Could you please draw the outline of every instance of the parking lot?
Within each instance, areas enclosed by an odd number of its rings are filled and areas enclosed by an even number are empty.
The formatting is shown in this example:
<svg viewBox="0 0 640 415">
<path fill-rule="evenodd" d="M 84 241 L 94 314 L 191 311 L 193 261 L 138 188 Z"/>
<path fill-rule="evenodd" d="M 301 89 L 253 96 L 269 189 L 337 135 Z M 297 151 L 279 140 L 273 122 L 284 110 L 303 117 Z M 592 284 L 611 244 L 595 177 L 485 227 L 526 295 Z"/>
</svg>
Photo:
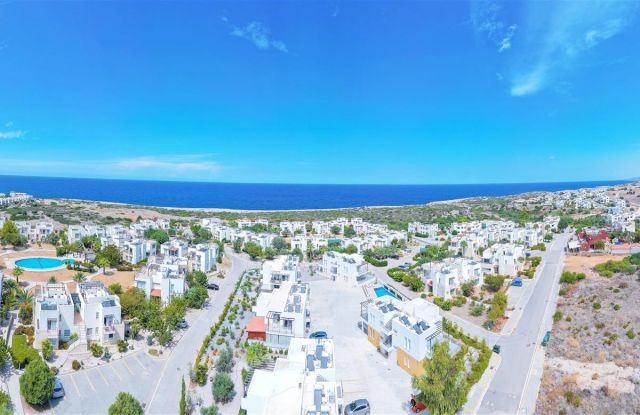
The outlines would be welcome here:
<svg viewBox="0 0 640 415">
<path fill-rule="evenodd" d="M 51 412 L 61 414 L 106 414 L 109 406 L 115 401 L 117 393 L 124 391 L 130 393 L 142 403 L 147 402 L 152 394 L 158 380 L 160 370 L 164 362 L 160 359 L 151 356 L 144 351 L 140 351 L 124 358 L 93 368 L 80 370 L 76 372 L 59 376 L 65 391 L 65 398 L 51 400 Z"/>
<path fill-rule="evenodd" d="M 393 414 L 410 413 L 408 406 L 411 390 L 411 377 L 396 364 L 395 353 L 390 355 L 388 359 L 384 358 L 367 339 L 367 335 L 356 326 L 360 315 L 360 304 L 365 298 L 362 288 L 351 286 L 346 283 L 330 281 L 322 279 L 310 282 L 311 331 L 325 330 L 334 341 L 337 379 L 343 383 L 345 404 L 361 397 L 369 400 L 373 414 Z"/>
</svg>

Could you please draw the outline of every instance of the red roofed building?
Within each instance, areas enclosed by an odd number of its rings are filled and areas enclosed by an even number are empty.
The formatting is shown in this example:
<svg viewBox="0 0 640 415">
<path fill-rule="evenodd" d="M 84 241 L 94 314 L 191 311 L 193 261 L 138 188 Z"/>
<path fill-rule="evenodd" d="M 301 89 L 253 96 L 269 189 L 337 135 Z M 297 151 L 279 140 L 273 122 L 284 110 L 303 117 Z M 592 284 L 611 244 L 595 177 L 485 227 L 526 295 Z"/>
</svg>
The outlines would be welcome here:
<svg viewBox="0 0 640 415">
<path fill-rule="evenodd" d="M 265 316 L 254 316 L 247 326 L 246 330 L 247 332 L 248 340 L 253 340 L 266 341 L 266 331 Z"/>
<path fill-rule="evenodd" d="M 595 246 L 596 242 L 601 241 L 605 243 L 609 243 L 609 236 L 607 232 L 603 229 L 599 229 L 587 228 L 578 234 L 579 239 L 582 251 L 588 251 L 596 249 Z"/>
</svg>

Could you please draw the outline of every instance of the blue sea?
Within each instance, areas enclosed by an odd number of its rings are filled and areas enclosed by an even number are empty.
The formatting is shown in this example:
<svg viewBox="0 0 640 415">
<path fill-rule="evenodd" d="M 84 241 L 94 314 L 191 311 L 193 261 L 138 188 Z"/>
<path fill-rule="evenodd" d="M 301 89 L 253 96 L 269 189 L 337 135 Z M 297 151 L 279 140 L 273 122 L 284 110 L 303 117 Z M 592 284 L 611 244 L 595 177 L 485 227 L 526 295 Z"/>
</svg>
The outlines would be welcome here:
<svg viewBox="0 0 640 415">
<path fill-rule="evenodd" d="M 37 197 L 48 198 L 65 198 L 166 207 L 214 208 L 262 210 L 319 209 L 371 206 L 392 206 L 416 204 L 478 196 L 502 196 L 534 191 L 555 191 L 627 183 L 625 181 L 489 184 L 429 185 L 338 185 L 218 183 L 159 181 L 91 179 L 11 176 L 0 176 L 0 192 L 6 193 L 10 191 L 25 192 Z"/>
</svg>

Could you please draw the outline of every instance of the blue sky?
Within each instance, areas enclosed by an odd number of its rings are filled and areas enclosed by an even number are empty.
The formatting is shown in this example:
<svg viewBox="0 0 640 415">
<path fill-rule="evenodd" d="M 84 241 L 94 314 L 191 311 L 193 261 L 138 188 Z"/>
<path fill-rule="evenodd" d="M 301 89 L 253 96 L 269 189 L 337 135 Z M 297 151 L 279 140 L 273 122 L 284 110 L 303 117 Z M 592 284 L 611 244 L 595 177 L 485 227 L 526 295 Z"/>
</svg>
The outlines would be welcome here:
<svg viewBox="0 0 640 415">
<path fill-rule="evenodd" d="M 236 2 L 3 2 L 0 6 L 0 174 L 244 182 L 324 183 L 488 183 L 614 179 L 640 176 L 640 65 L 639 2 L 490 2 Z"/>
</svg>

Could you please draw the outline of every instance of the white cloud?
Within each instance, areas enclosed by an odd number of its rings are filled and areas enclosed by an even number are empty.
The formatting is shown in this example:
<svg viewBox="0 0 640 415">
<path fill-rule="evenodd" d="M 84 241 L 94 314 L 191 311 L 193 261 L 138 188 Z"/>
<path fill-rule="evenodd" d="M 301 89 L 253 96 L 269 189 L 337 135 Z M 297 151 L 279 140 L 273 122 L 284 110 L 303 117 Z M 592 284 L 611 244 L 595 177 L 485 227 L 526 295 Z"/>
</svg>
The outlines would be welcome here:
<svg viewBox="0 0 640 415">
<path fill-rule="evenodd" d="M 518 27 L 516 24 L 512 24 L 514 25 L 509 26 L 502 40 L 500 41 L 498 47 L 499 45 L 498 52 L 500 53 L 511 48 L 511 40 L 515 34 L 516 31 Z"/>
<path fill-rule="evenodd" d="M 183 172 L 191 172 L 217 173 L 220 169 L 220 165 L 214 161 L 206 160 L 201 160 L 202 156 L 198 155 L 188 155 L 184 156 L 180 156 L 164 158 L 152 157 L 147 156 L 127 159 L 117 160 L 114 162 L 117 168 L 129 170 L 147 170 L 152 169 L 167 170 L 171 169 Z"/>
<path fill-rule="evenodd" d="M 8 158 L 0 159 L 0 174 L 13 172 L 19 174 L 73 175 L 79 177 L 108 177 L 133 178 L 203 180 L 215 178 L 222 168 L 219 163 L 211 159 L 212 154 L 188 154 L 184 155 L 162 156 L 141 156 L 129 158 L 99 159 L 90 160 L 86 159 L 71 159 L 65 158 L 53 159 L 24 159 Z"/>
<path fill-rule="evenodd" d="M 475 1 L 471 2 L 471 21 L 476 32 L 485 36 L 496 45 L 499 53 L 510 49 L 512 45 L 511 42 L 518 28 L 517 24 L 508 25 L 504 23 L 503 12 L 502 6 L 496 1 L 489 1 Z"/>
<path fill-rule="evenodd" d="M 552 7 L 549 3 L 530 1 L 529 5 L 526 25 L 527 39 L 526 46 L 514 64 L 510 75 L 511 95 L 522 96 L 534 94 L 556 82 L 564 74 L 572 70 L 581 56 L 598 45 L 622 32 L 633 21 L 640 2 L 622 1 L 578 2 L 556 2 Z"/>
<path fill-rule="evenodd" d="M 17 139 L 23 138 L 26 134 L 26 132 L 24 131 L 19 130 L 15 130 L 13 131 L 0 131 L 0 140 Z"/>
<path fill-rule="evenodd" d="M 272 48 L 284 53 L 288 53 L 288 48 L 284 42 L 272 38 L 270 31 L 266 26 L 259 22 L 254 21 L 243 27 L 232 26 L 231 35 L 248 40 L 260 49 L 265 50 Z M 223 20 L 226 22 L 229 20 Z"/>
</svg>

